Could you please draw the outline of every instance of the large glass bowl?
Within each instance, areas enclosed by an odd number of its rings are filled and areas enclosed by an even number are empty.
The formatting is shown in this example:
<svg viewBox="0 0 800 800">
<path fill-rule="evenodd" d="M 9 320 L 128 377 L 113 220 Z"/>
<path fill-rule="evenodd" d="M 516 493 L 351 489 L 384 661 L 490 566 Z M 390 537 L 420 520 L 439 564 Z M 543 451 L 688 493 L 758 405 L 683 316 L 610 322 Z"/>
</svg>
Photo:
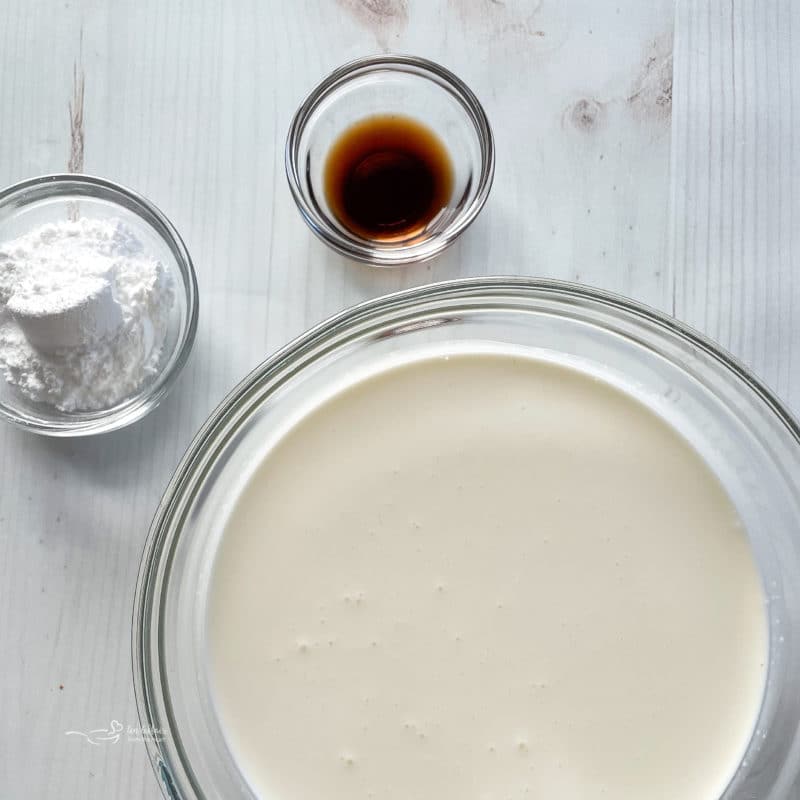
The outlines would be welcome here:
<svg viewBox="0 0 800 800">
<path fill-rule="evenodd" d="M 244 483 L 281 433 L 321 400 L 364 375 L 421 353 L 492 348 L 543 356 L 599 375 L 640 399 L 678 429 L 707 461 L 727 489 L 746 527 L 764 583 L 770 640 L 768 673 L 762 707 L 747 751 L 724 796 L 724 800 L 790 800 L 800 788 L 800 428 L 773 395 L 738 363 L 706 339 L 676 321 L 620 297 L 566 283 L 508 278 L 486 278 L 437 284 L 384 297 L 343 312 L 300 337 L 256 369 L 224 401 L 201 430 L 172 479 L 157 511 L 142 559 L 133 620 L 134 679 L 141 724 L 157 733 L 148 740 L 149 754 L 168 798 L 251 798 L 255 797 L 228 749 L 215 712 L 209 682 L 206 602 L 211 570 L 224 523 Z"/>
</svg>

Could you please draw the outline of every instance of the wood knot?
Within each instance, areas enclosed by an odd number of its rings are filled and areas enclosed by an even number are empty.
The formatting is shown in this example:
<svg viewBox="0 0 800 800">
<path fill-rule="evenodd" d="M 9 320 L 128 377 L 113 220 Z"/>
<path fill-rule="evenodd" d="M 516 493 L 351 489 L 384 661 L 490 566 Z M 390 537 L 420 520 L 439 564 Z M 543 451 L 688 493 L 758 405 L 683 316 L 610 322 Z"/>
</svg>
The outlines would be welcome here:
<svg viewBox="0 0 800 800">
<path fill-rule="evenodd" d="M 379 36 L 389 29 L 400 29 L 406 26 L 408 19 L 408 0 L 337 0 L 340 6 L 353 16 L 360 24 L 369 29 Z"/>
<path fill-rule="evenodd" d="M 591 98 L 582 98 L 576 102 L 566 110 L 564 118 L 571 126 L 580 131 L 585 132 L 590 132 L 597 128 L 602 122 L 604 114 L 604 106 L 596 100 Z"/>
</svg>

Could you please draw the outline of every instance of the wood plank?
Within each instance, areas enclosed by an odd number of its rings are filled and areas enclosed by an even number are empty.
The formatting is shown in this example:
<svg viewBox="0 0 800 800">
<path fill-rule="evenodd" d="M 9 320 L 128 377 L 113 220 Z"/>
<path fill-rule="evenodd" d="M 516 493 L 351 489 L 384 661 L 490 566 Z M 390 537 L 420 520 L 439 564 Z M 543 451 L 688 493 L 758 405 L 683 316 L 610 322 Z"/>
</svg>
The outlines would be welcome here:
<svg viewBox="0 0 800 800">
<path fill-rule="evenodd" d="M 800 138 L 794 134 L 800 102 L 800 55 L 793 42 L 800 42 L 800 7 L 789 0 L 738 0 L 734 3 L 709 3 L 688 1 L 678 3 L 676 26 L 672 153 L 672 211 L 670 227 L 670 258 L 675 274 L 674 314 L 711 336 L 756 372 L 796 413 L 800 412 L 800 282 L 796 275 L 796 254 L 800 252 L 800 209 L 794 196 L 800 181 Z"/>
</svg>

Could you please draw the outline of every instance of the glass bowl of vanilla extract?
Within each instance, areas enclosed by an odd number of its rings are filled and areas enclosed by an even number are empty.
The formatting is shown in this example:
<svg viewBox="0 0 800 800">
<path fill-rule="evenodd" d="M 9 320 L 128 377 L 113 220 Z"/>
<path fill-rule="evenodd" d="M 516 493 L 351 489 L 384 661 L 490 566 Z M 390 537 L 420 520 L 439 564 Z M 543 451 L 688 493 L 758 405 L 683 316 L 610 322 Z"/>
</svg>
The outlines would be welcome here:
<svg viewBox="0 0 800 800">
<path fill-rule="evenodd" d="M 432 61 L 412 56 L 386 55 L 358 59 L 335 70 L 308 95 L 294 116 L 286 143 L 286 173 L 297 206 L 314 233 L 334 250 L 350 258 L 377 266 L 388 267 L 429 260 L 447 248 L 476 218 L 488 197 L 494 174 L 494 142 L 487 116 L 475 94 L 453 73 Z"/>
</svg>

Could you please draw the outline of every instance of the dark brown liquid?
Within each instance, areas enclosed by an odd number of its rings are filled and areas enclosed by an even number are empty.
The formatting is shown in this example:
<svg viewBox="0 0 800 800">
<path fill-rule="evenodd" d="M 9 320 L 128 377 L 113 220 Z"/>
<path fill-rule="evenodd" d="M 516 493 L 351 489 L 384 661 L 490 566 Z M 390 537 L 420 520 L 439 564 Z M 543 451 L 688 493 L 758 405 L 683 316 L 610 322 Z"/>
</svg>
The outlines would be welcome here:
<svg viewBox="0 0 800 800">
<path fill-rule="evenodd" d="M 326 161 L 324 179 L 326 199 L 337 219 L 347 228 L 358 235 L 372 240 L 393 241 L 409 239 L 423 232 L 425 228 L 448 203 L 452 194 L 453 174 L 450 157 L 444 145 L 433 131 L 409 117 L 393 115 L 377 115 L 365 119 L 348 128 L 333 145 Z"/>
</svg>

